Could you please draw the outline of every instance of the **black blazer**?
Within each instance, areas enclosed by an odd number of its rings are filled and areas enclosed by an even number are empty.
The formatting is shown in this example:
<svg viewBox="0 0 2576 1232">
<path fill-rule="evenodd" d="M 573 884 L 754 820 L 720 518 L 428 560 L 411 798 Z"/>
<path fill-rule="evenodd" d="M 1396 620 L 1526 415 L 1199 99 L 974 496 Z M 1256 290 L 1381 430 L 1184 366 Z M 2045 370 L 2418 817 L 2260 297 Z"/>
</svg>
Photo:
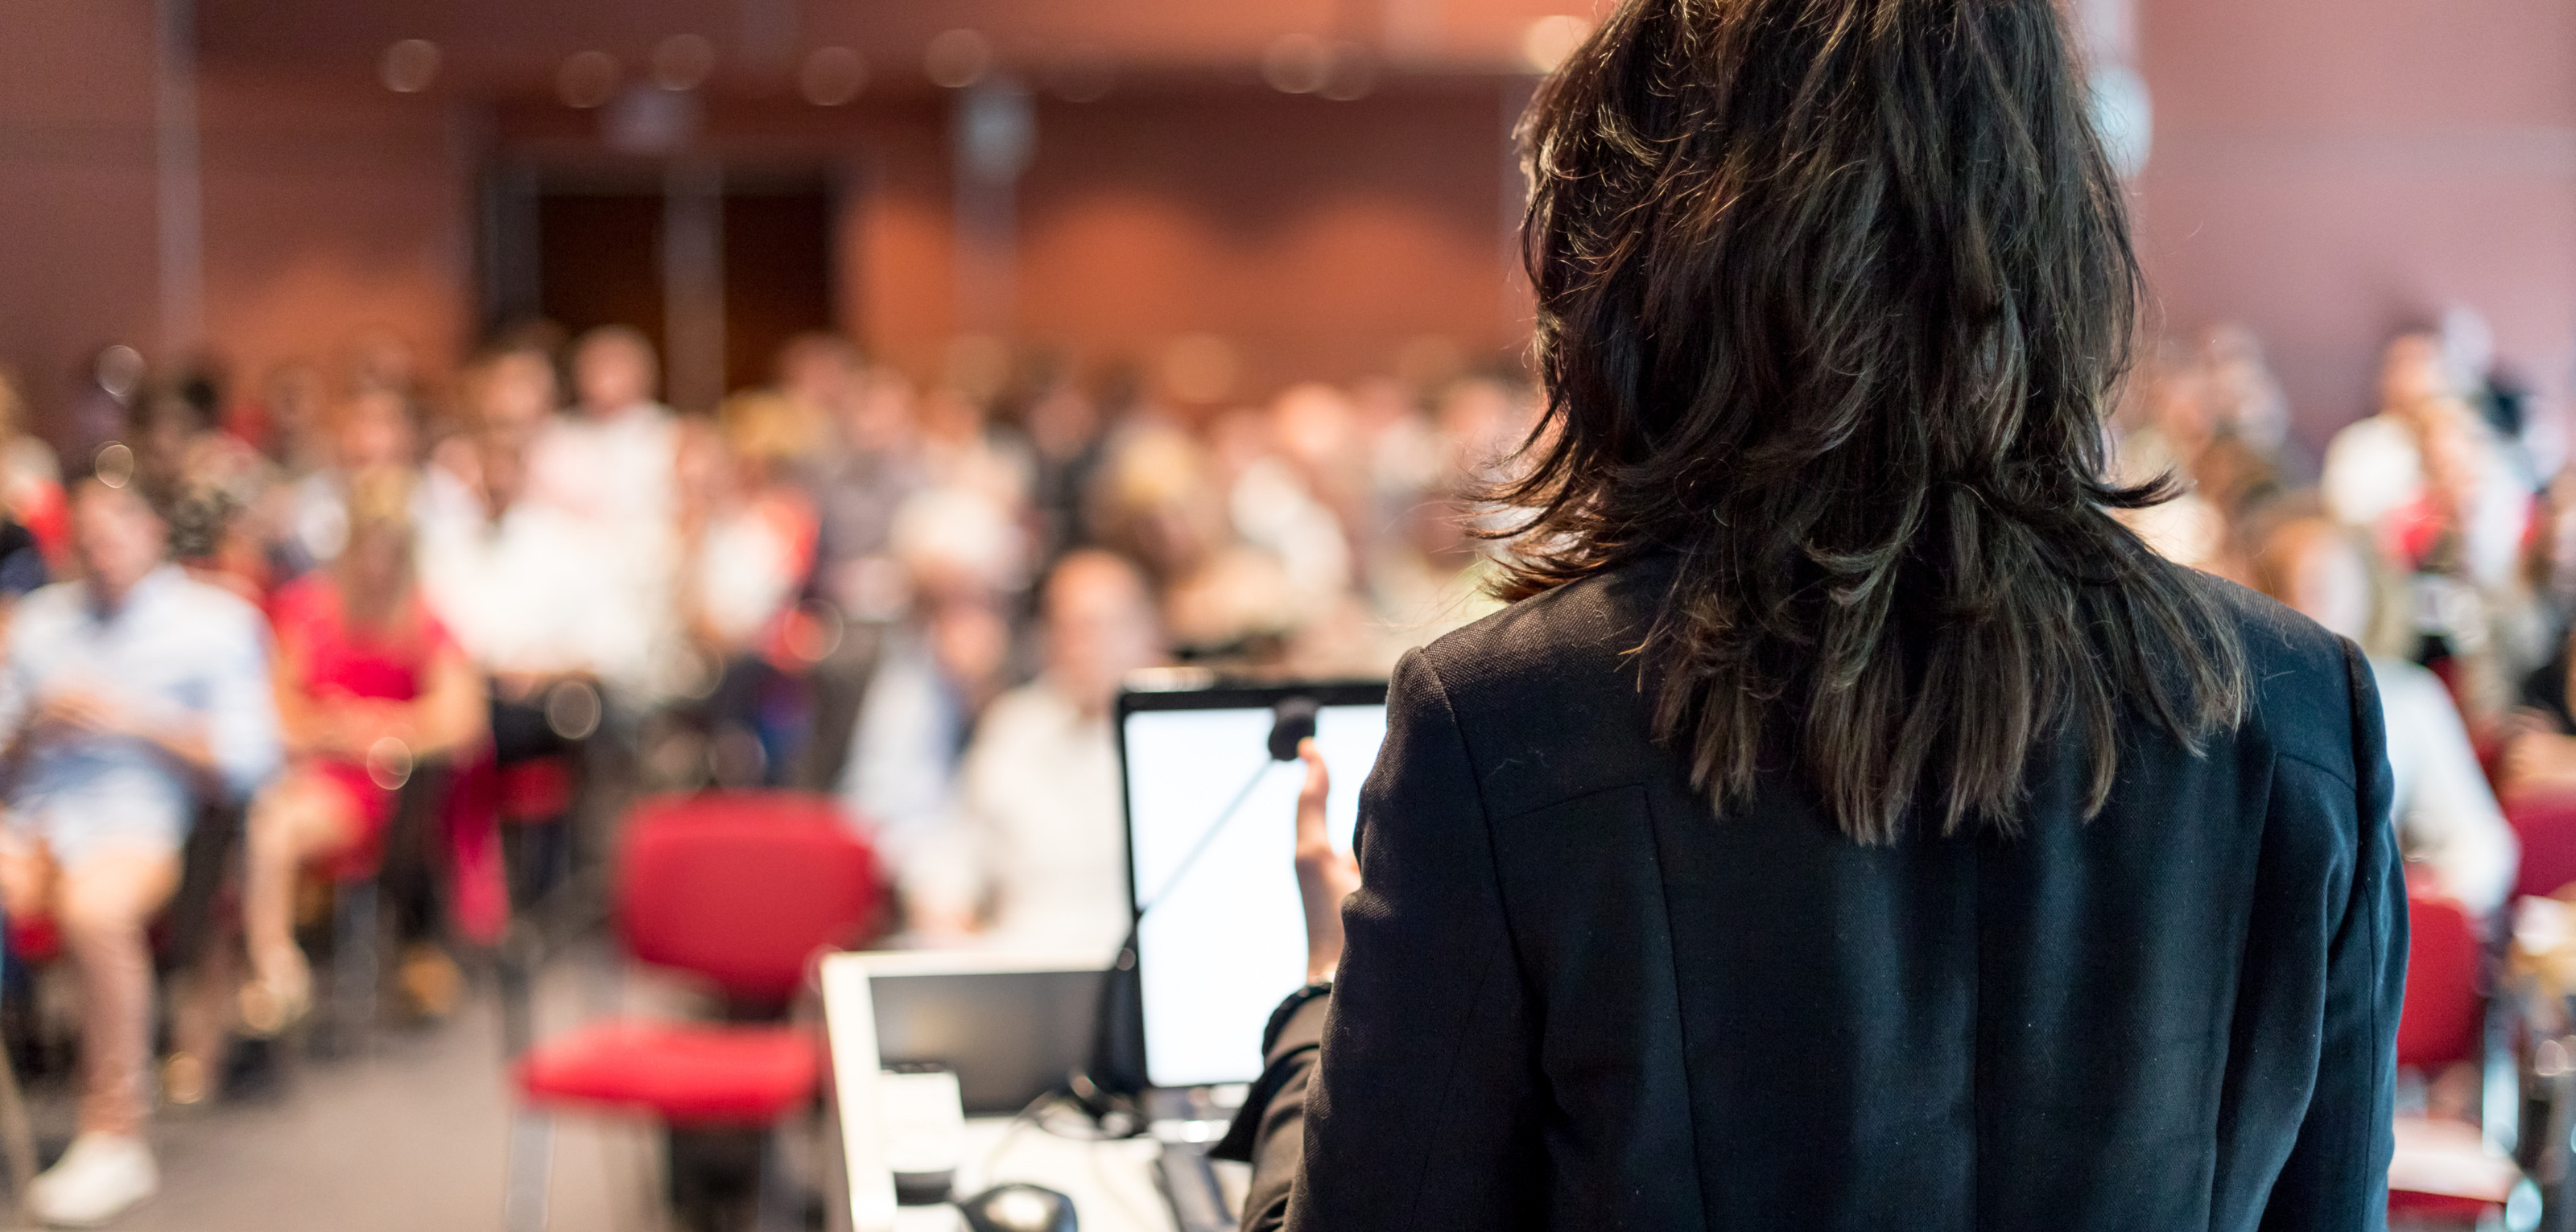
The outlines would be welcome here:
<svg viewBox="0 0 2576 1232">
<path fill-rule="evenodd" d="M 1347 949 L 1336 993 L 1273 1024 L 1273 1069 L 1238 1130 L 1258 1158 L 1247 1225 L 1337 1231 L 1543 1228 L 1822 1230 L 2362 1229 L 2382 1226 L 2407 925 L 2378 701 L 2361 653 L 2280 606 L 2226 582 L 2205 581 L 2243 635 L 2253 702 L 2245 724 L 2196 757 L 2142 718 L 2127 725 L 2116 786 L 2102 816 L 2080 820 L 2082 765 L 2061 751 L 2039 758 L 2022 834 L 1943 837 L 1927 822 L 1890 847 L 1852 844 L 1786 774 L 1722 818 L 1689 786 L 1679 759 L 1654 745 L 1632 655 L 1668 570 L 1650 562 L 1518 604 L 1407 657 L 1394 676 L 1387 741 L 1361 798 L 1362 889 L 1346 904 Z"/>
</svg>

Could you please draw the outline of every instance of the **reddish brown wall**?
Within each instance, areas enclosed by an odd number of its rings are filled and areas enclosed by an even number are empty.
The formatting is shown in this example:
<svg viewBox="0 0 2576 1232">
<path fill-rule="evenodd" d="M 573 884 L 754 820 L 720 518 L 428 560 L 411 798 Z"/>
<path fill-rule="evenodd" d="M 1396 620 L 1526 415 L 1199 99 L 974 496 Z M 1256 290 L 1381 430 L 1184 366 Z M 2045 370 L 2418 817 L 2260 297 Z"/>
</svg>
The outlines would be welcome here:
<svg viewBox="0 0 2576 1232">
<path fill-rule="evenodd" d="M 395 95 L 364 78 L 287 80 L 211 71 L 201 83 L 201 126 L 204 134 L 207 324 L 210 347 L 249 382 L 281 361 L 300 360 L 340 368 L 351 348 L 367 337 L 388 337 L 415 353 L 428 376 L 446 370 L 467 340 L 471 299 L 470 151 L 452 118 L 454 105 Z"/>
<path fill-rule="evenodd" d="M 470 289 L 465 165 L 447 118 L 454 104 L 391 95 L 364 70 L 283 78 L 208 67 L 199 80 L 206 345 L 245 377 L 289 356 L 329 361 L 364 332 L 387 332 L 420 351 L 432 371 L 444 366 L 462 338 Z M 86 358 L 108 342 L 132 343 L 159 365 L 187 358 L 165 354 L 160 308 L 154 6 L 144 0 L 15 0 L 0 8 L 0 315 L 0 361 L 26 374 L 42 416 L 57 415 L 75 393 Z"/>
<path fill-rule="evenodd" d="M 1018 335 L 1087 360 L 1150 359 L 1181 334 L 1216 334 L 1243 355 L 1242 391 L 1253 396 L 1299 378 L 1345 379 L 1390 370 L 1407 342 L 1429 335 L 1472 357 L 1512 348 L 1526 311 L 1506 287 L 1502 190 L 1505 151 L 1499 91 L 1470 86 L 1339 103 L 1252 90 L 1040 106 L 1038 154 L 1019 187 Z M 855 321 L 866 340 L 909 368 L 928 371 L 957 324 L 951 293 L 951 185 L 940 159 L 945 139 L 931 120 L 911 132 L 888 132 L 874 142 L 871 189 L 858 199 L 848 286 L 856 288 Z"/>
<path fill-rule="evenodd" d="M 2179 332 L 2229 318 L 2252 324 L 2265 338 L 2291 394 L 2302 432 L 2316 440 L 2366 409 L 2376 347 L 2390 332 L 2456 301 L 2476 305 L 2491 317 L 2504 353 L 2548 391 L 2564 391 L 2576 328 L 2576 8 L 2558 0 L 2148 0 L 2141 4 L 2142 63 L 2158 109 L 2154 154 L 2140 184 L 2143 252 L 2170 326 Z"/>
<path fill-rule="evenodd" d="M 2552 391 L 2564 388 L 2576 337 L 2576 10 L 2558 0 L 2145 0 L 2139 54 L 2157 102 L 2156 150 L 2138 187 L 2142 246 L 2170 330 L 2243 319 L 2267 337 L 2312 439 L 2364 408 L 2372 353 L 2385 333 L 2457 299 L 2487 310 L 2509 356 Z M 1419 83 L 1346 105 L 1215 83 L 1212 72 L 1195 98 L 1138 86 L 1086 107 L 1041 101 L 1039 154 L 1023 185 L 1019 325 L 1027 335 L 1101 357 L 1149 352 L 1178 332 L 1215 331 L 1246 349 L 1248 386 L 1381 369 L 1413 334 L 1445 334 L 1470 353 L 1512 344 L 1502 274 L 1496 78 Z M 471 101 L 446 91 L 397 98 L 374 84 L 369 56 L 391 27 L 308 49 L 247 45 L 256 24 L 210 31 L 205 91 L 207 329 L 245 376 L 284 356 L 327 357 L 377 326 L 410 340 L 434 369 L 453 357 L 469 328 Z M 151 132 L 152 7 L 143 0 L 12 0 L 0 16 L 0 360 L 24 367 L 56 398 L 87 349 L 121 338 L 154 350 L 159 335 Z M 847 323 L 925 375 L 955 328 L 944 102 L 905 75 L 900 46 L 883 58 L 885 90 L 844 111 L 810 113 L 766 154 L 862 169 L 843 230 Z M 1454 37 L 1487 7 L 1448 0 Z M 214 2 L 210 24 L 247 14 Z"/>
<path fill-rule="evenodd" d="M 153 350 L 158 337 L 153 73 L 155 38 L 152 6 L 144 0 L 13 0 L 0 7 L 0 363 L 20 371 L 41 407 L 58 406 L 72 394 L 85 356 L 112 341 Z"/>
</svg>

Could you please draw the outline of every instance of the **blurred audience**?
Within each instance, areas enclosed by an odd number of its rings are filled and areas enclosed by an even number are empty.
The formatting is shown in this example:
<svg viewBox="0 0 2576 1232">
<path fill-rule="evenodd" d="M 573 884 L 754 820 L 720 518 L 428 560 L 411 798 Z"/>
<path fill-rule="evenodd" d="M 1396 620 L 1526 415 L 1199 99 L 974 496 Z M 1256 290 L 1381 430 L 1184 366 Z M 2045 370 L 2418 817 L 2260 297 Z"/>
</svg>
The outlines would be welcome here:
<svg viewBox="0 0 2576 1232">
<path fill-rule="evenodd" d="M 52 456 L 26 429 L 37 417 L 0 378 L 0 725 L 18 769 L 0 887 L 13 913 L 51 911 L 65 926 L 85 1005 L 84 1135 L 38 1196 L 70 1214 L 118 1208 L 153 1186 L 141 1139 L 151 991 L 141 929 L 176 884 L 178 844 L 198 806 L 256 796 L 241 906 L 251 977 L 236 1000 L 244 1026 L 273 1032 L 310 1004 L 312 976 L 293 932 L 299 881 L 358 879 L 373 870 L 396 794 L 420 766 L 441 762 L 449 939 L 501 937 L 472 892 L 498 818 L 559 821 L 602 793 L 772 786 L 834 794 L 894 867 L 909 941 L 1109 955 L 1130 925 L 1112 714 L 1122 678 L 1167 661 L 1273 679 L 1383 677 L 1403 652 L 1496 608 L 1486 589 L 1514 512 L 1480 502 L 1533 423 L 1533 390 L 1506 372 L 1292 383 L 1263 402 L 1170 408 L 1123 367 L 1094 379 L 1042 355 L 1014 374 L 986 348 L 926 385 L 828 334 L 797 337 L 778 353 L 774 383 L 683 414 L 657 402 L 659 361 L 643 333 L 609 326 L 564 345 L 545 329 L 510 334 L 440 387 L 390 338 L 369 336 L 327 365 L 283 364 L 231 407 L 214 378 L 154 379 L 129 352 L 102 354 L 99 386 L 56 416 L 86 481 L 67 504 Z M 2176 559 L 2262 588 L 2365 647 L 2385 705 L 2401 832 L 2420 880 L 2493 914 L 2513 883 L 2517 843 L 2478 763 L 2485 752 L 2506 798 L 2576 789 L 2567 616 L 2576 603 L 2576 474 L 2556 472 L 2556 406 L 2499 366 L 2482 320 L 2458 310 L 2388 345 L 2371 415 L 2337 433 L 2317 466 L 2290 431 L 2290 407 L 2253 333 L 2230 325 L 2158 352 L 2109 429 L 2117 477 L 2179 484 L 2181 499 L 2128 516 L 2140 535 Z M 507 856 L 563 884 L 578 846 L 559 825 Z"/>
<path fill-rule="evenodd" d="M 1045 583 L 1041 608 L 1042 667 L 1036 678 L 997 697 L 983 713 L 964 757 L 955 813 L 924 841 L 903 875 L 910 927 L 922 940 L 938 943 L 974 938 L 986 943 L 1110 959 L 1125 936 L 1131 917 L 1126 884 L 1126 852 L 1112 709 L 1122 679 L 1162 659 L 1157 620 L 1145 578 L 1128 560 L 1098 549 L 1080 549 L 1063 557 Z"/>
</svg>

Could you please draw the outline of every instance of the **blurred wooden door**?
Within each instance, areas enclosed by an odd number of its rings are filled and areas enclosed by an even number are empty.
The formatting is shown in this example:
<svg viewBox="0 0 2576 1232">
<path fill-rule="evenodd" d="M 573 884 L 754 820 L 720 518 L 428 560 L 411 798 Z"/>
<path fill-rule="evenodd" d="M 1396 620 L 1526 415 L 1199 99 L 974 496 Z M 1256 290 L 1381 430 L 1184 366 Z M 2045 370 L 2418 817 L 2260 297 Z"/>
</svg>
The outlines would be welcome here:
<svg viewBox="0 0 2576 1232">
<path fill-rule="evenodd" d="M 660 192 L 543 192 L 537 203 L 537 314 L 573 335 L 606 325 L 625 325 L 641 331 L 667 356 L 662 234 L 665 206 Z"/>
<path fill-rule="evenodd" d="M 800 333 L 835 328 L 834 196 L 825 184 L 782 185 L 772 190 L 729 186 L 723 201 L 723 266 L 726 382 L 728 390 L 768 383 L 779 347 Z"/>
<path fill-rule="evenodd" d="M 641 330 L 669 362 L 671 326 L 674 288 L 705 287 L 706 282 L 672 278 L 673 246 L 667 242 L 675 213 L 658 177 L 640 175 L 627 182 L 593 175 L 555 178 L 541 171 L 494 179 L 502 187 L 487 206 L 486 317 L 494 329 L 541 317 L 570 335 L 614 323 Z M 836 329 L 837 254 L 834 236 L 839 197 L 834 182 L 818 174 L 728 174 L 715 212 L 719 235 L 714 309 L 722 330 L 722 385 L 728 391 L 768 382 L 779 347 L 800 333 Z"/>
</svg>

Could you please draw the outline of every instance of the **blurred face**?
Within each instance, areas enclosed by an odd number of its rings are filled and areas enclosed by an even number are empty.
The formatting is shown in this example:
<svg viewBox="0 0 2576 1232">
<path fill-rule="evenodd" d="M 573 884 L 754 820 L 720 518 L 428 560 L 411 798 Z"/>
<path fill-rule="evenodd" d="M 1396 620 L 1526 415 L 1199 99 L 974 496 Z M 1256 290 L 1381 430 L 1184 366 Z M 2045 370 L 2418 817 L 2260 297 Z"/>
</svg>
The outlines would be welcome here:
<svg viewBox="0 0 2576 1232">
<path fill-rule="evenodd" d="M 265 394 L 266 408 L 278 443 L 276 449 L 311 459 L 323 443 L 317 435 L 323 422 L 327 397 L 321 375 L 311 368 L 298 365 L 284 368 L 272 375 Z"/>
<path fill-rule="evenodd" d="M 402 589 L 409 581 L 409 535 L 403 528 L 390 522 L 370 521 L 354 529 L 341 561 L 345 584 L 362 596 L 379 599 Z"/>
<path fill-rule="evenodd" d="M 1132 568 L 1112 557 L 1085 554 L 1068 558 L 1050 581 L 1046 595 L 1048 673 L 1088 716 L 1105 713 L 1125 675 L 1160 659 L 1155 615 L 1142 581 Z"/>
<path fill-rule="evenodd" d="M 73 510 L 73 546 L 90 584 L 112 601 L 121 598 L 132 586 L 164 562 L 169 536 L 164 522 L 141 497 L 130 489 L 113 489 L 91 481 L 78 489 Z"/>
<path fill-rule="evenodd" d="M 650 351 L 631 338 L 613 334 L 590 338 L 583 343 L 576 356 L 574 378 L 578 397 L 583 410 L 594 416 L 612 415 L 651 399 L 655 390 L 654 361 Z"/>
<path fill-rule="evenodd" d="M 851 391 L 853 365 L 845 349 L 832 340 L 804 340 L 790 345 L 779 357 L 779 384 L 783 393 L 811 408 L 828 411 L 840 407 Z"/>
<path fill-rule="evenodd" d="M 2337 635 L 2359 641 L 2367 631 L 2372 607 L 2370 576 L 2356 546 L 2331 528 L 2306 523 L 2284 531 L 2289 541 L 2283 546 L 2278 599 Z"/>
<path fill-rule="evenodd" d="M 941 389 L 930 395 L 919 408 L 918 422 L 925 436 L 935 441 L 958 446 L 971 444 L 982 431 L 983 412 L 975 402 L 953 390 Z"/>
<path fill-rule="evenodd" d="M 2391 342 L 2384 356 L 2381 377 L 2382 412 L 2409 414 L 2424 403 L 2452 392 L 2446 357 L 2440 339 L 2431 334 L 2413 334 L 2400 337 Z"/>
<path fill-rule="evenodd" d="M 848 399 L 842 423 L 850 447 L 864 453 L 894 453 L 909 447 L 918 424 L 914 396 L 908 383 L 898 376 L 881 373 L 868 377 L 854 397 Z"/>
<path fill-rule="evenodd" d="M 476 413 L 486 430 L 515 435 L 531 433 L 556 404 L 554 369 L 543 356 L 528 352 L 514 352 L 492 360 L 477 388 Z"/>
<path fill-rule="evenodd" d="M 1280 396 L 1272 411 L 1271 431 L 1278 447 L 1296 461 L 1312 469 L 1328 468 L 1340 462 L 1356 443 L 1354 413 L 1348 401 L 1339 392 L 1327 386 L 1310 384 L 1293 388 Z"/>
<path fill-rule="evenodd" d="M 407 410 L 399 397 L 386 391 L 361 394 L 348 404 L 341 434 L 342 465 L 351 470 L 407 466 L 412 462 L 416 441 Z"/>
<path fill-rule="evenodd" d="M 2491 446 L 2486 426 L 2466 404 L 2446 395 L 2419 403 L 2416 419 L 2427 484 L 2455 517 L 2465 518 L 2476 506 L 2491 476 Z"/>
<path fill-rule="evenodd" d="M 1034 445 L 1049 458 L 1061 461 L 1076 455 L 1099 435 L 1100 424 L 1096 406 L 1079 391 L 1069 386 L 1061 386 L 1052 390 L 1029 407 L 1026 420 L 1027 430 Z"/>
</svg>

